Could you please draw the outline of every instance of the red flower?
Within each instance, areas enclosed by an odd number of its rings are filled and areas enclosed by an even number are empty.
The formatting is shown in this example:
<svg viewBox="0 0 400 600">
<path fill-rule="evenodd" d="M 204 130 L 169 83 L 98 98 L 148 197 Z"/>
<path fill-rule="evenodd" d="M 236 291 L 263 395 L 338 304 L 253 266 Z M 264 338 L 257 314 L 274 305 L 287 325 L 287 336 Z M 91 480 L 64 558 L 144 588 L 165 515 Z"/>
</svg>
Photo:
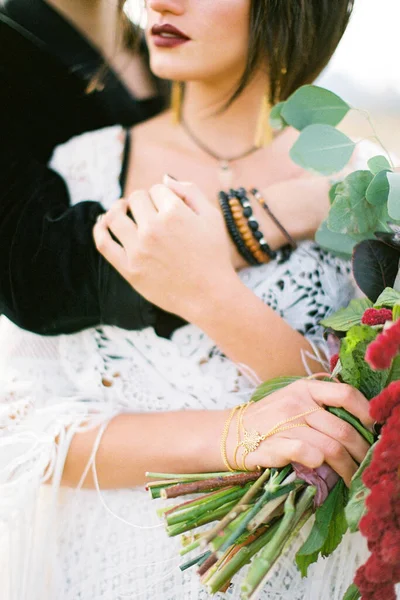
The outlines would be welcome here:
<svg viewBox="0 0 400 600">
<path fill-rule="evenodd" d="M 369 410 L 372 418 L 380 423 L 384 423 L 390 416 L 394 408 L 398 405 L 400 405 L 400 381 L 394 381 L 377 396 L 370 401 L 370 406 Z M 371 347 L 371 344 L 368 348 L 367 353 Z"/>
<path fill-rule="evenodd" d="M 378 557 L 373 553 L 368 559 L 365 566 L 366 567 L 365 572 L 366 577 L 370 582 L 375 583 L 388 583 L 392 582 L 393 570 L 392 566 L 378 559 Z"/>
<path fill-rule="evenodd" d="M 394 357 L 397 355 L 400 348 L 400 320 L 397 320 L 393 325 L 386 329 L 368 346 L 365 358 L 367 362 L 373 369 L 382 370 L 389 368 Z"/>
<path fill-rule="evenodd" d="M 370 325 L 370 326 L 383 324 L 387 321 L 392 321 L 392 310 L 384 308 L 378 309 L 373 308 L 369 308 L 365 310 L 365 311 L 362 317 L 361 323 L 366 325 Z"/>
<path fill-rule="evenodd" d="M 330 359 L 330 372 L 332 373 L 334 370 L 336 366 L 339 359 L 339 354 L 337 353 L 333 355 L 332 355 Z"/>
<path fill-rule="evenodd" d="M 372 542 L 377 542 L 380 538 L 382 534 L 382 524 L 379 518 L 370 510 L 360 519 L 359 528 L 360 532 Z"/>
<path fill-rule="evenodd" d="M 383 536 L 381 545 L 380 554 L 383 562 L 387 563 L 393 566 L 397 566 L 400 562 L 400 531 L 397 529 L 394 530 L 386 531 Z"/>
</svg>

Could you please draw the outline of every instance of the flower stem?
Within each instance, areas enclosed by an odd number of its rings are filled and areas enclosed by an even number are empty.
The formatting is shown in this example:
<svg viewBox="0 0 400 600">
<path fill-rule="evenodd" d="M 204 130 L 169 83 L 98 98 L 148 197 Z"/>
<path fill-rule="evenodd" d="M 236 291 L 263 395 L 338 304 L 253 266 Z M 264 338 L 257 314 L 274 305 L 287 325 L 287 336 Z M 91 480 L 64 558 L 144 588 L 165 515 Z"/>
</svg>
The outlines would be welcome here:
<svg viewBox="0 0 400 600">
<path fill-rule="evenodd" d="M 265 546 L 274 536 L 279 526 L 279 521 L 273 525 L 262 535 L 253 541 L 248 545 L 243 546 L 234 554 L 230 560 L 226 560 L 224 566 L 213 574 L 213 576 L 209 579 L 207 587 L 210 594 L 214 594 L 220 590 L 226 583 L 230 581 L 237 572 L 244 566 L 250 562 L 251 558 Z"/>
<path fill-rule="evenodd" d="M 255 471 L 256 472 L 244 473 L 238 473 L 234 474 L 229 477 L 224 477 L 218 476 L 213 478 L 185 483 L 177 484 L 170 487 L 166 487 L 165 490 L 161 490 L 161 498 L 175 498 L 179 496 L 207 491 L 213 491 L 225 487 L 237 485 L 243 486 L 249 482 L 254 481 L 259 478 L 259 472 Z"/>
<path fill-rule="evenodd" d="M 247 509 L 249 504 L 254 498 L 268 479 L 270 475 L 270 470 L 266 469 L 252 486 L 248 490 L 243 497 L 230 513 L 228 514 L 208 532 L 207 532 L 202 541 L 203 546 L 210 542 L 234 520 L 236 519 L 238 515 Z"/>
<path fill-rule="evenodd" d="M 285 502 L 284 514 L 282 518 L 279 522 L 279 526 L 275 534 L 268 544 L 264 546 L 260 553 L 253 562 L 250 568 L 246 578 L 242 585 L 242 596 L 243 600 L 249 600 L 262 588 L 270 570 L 275 562 L 281 554 L 283 549 L 290 538 L 291 538 L 292 532 L 310 509 L 316 492 L 316 488 L 312 486 L 308 486 L 301 495 L 295 507 L 294 503 L 295 497 L 295 491 L 291 492 Z"/>
<path fill-rule="evenodd" d="M 246 493 L 246 488 L 235 487 L 225 489 L 217 495 L 205 500 L 199 504 L 166 516 L 166 519 L 168 526 L 184 522 L 188 520 L 195 519 L 226 504 L 231 501 L 240 499 Z"/>
</svg>

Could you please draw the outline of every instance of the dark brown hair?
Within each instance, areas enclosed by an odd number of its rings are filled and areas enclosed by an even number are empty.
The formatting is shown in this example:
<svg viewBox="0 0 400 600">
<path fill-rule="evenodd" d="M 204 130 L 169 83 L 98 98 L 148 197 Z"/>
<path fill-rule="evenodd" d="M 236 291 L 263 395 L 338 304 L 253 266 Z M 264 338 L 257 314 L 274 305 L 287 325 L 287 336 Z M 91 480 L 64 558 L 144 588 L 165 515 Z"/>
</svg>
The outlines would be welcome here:
<svg viewBox="0 0 400 600">
<path fill-rule="evenodd" d="M 347 26 L 355 0 L 251 0 L 250 29 L 250 40 L 248 58 L 244 73 L 235 92 L 231 98 L 229 105 L 238 97 L 260 67 L 266 67 L 270 83 L 270 101 L 272 105 L 286 99 L 299 87 L 314 80 L 325 67 L 335 50 Z"/>
</svg>

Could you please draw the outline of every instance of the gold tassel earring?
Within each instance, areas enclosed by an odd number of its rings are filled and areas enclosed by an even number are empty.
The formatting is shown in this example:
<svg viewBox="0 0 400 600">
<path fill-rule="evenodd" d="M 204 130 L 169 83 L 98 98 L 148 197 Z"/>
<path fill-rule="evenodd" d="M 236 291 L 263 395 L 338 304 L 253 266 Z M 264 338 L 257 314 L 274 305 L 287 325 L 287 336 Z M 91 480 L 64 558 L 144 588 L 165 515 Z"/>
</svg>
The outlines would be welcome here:
<svg viewBox="0 0 400 600">
<path fill-rule="evenodd" d="M 258 121 L 256 131 L 255 142 L 255 146 L 259 148 L 264 147 L 270 144 L 273 138 L 273 132 L 269 120 L 271 109 L 268 92 L 266 92 L 263 97 Z"/>
<path fill-rule="evenodd" d="M 183 98 L 184 86 L 183 82 L 173 81 L 172 85 L 171 96 L 171 106 L 173 123 L 177 125 L 181 122 L 182 118 L 182 112 Z"/>
</svg>

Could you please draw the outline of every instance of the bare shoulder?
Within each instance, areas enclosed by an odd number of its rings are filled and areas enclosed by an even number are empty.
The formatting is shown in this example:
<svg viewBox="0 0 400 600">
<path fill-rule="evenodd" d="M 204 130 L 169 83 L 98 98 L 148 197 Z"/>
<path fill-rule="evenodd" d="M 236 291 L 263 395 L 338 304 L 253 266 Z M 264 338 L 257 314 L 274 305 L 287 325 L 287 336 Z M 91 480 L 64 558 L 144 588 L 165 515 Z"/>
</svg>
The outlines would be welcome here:
<svg viewBox="0 0 400 600">
<path fill-rule="evenodd" d="M 139 145 L 152 146 L 156 145 L 161 147 L 167 144 L 171 143 L 172 133 L 172 126 L 170 112 L 166 111 L 150 119 L 133 127 L 131 131 L 133 138 Z"/>
</svg>

